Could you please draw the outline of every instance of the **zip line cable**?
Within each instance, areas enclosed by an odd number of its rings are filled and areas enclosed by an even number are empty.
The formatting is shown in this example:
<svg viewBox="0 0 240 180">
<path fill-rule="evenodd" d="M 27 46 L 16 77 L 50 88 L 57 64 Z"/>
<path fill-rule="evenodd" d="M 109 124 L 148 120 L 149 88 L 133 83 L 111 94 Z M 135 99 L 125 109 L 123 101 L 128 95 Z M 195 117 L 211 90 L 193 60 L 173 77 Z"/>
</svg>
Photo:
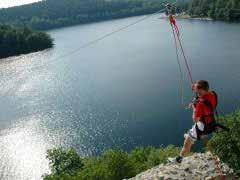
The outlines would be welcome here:
<svg viewBox="0 0 240 180">
<path fill-rule="evenodd" d="M 52 63 L 56 62 L 65 57 L 70 56 L 85 48 L 86 48 L 107 38 L 126 29 L 137 24 L 154 16 L 165 11 L 165 7 L 152 14 L 147 15 L 137 20 L 130 23 L 115 30 L 104 35 L 99 37 L 100 38 L 95 39 L 84 44 L 78 48 L 59 56 L 39 65 L 34 66 L 26 69 L 25 68 L 17 72 L 19 74 L 27 70 L 28 71 L 36 70 L 37 69 L 45 66 Z M 7 92 L 3 94 L 6 95 L 10 93 L 8 90 Z M 164 3 L 161 4 L 164 6 Z M 16 68 L 19 67 L 18 65 Z"/>
<path fill-rule="evenodd" d="M 166 7 L 165 7 L 154 13 L 143 17 L 131 23 L 117 29 L 102 36 L 98 38 L 88 42 L 84 44 L 78 48 L 57 57 L 40 65 L 29 68 L 29 70 L 31 70 L 39 68 L 49 64 L 57 61 L 65 57 L 70 56 L 77 53 L 81 50 L 86 48 L 113 35 L 139 23 L 156 15 L 160 13 L 164 12 Z M 180 74 L 181 88 L 180 86 L 181 92 L 181 100 L 182 104 L 184 103 L 183 88 L 183 74 L 180 61 L 179 54 L 178 55 L 177 39 L 178 39 L 180 47 L 181 47 L 181 51 L 183 55 L 188 72 L 191 81 L 193 84 L 193 81 L 190 68 L 187 61 L 181 41 L 180 37 L 180 34 L 177 26 L 173 26 L 171 23 L 175 44 L 175 45 L 177 60 L 179 68 Z M 25 70 L 23 70 L 18 73 L 20 73 Z M 177 2 L 176 0 L 175 4 Z M 176 31 L 176 35 L 175 33 Z"/>
<path fill-rule="evenodd" d="M 47 63 L 42 64 L 38 66 L 35 66 L 29 69 L 31 70 L 39 68 L 51 63 L 55 62 L 65 57 L 70 56 L 74 54 L 75 54 L 81 50 L 86 48 L 107 38 L 110 36 L 111 36 L 126 29 L 139 23 L 156 15 L 165 11 L 165 8 L 164 8 L 152 14 L 145 16 L 144 17 L 137 20 L 131 23 L 121 27 L 100 37 L 98 38 L 88 42 L 84 44 L 78 48 L 75 49 L 69 52 L 51 60 L 46 62 Z"/>
<path fill-rule="evenodd" d="M 34 66 L 26 69 L 25 68 L 17 72 L 19 74 L 27 70 L 28 72 L 29 70 L 31 71 L 45 66 L 49 64 L 57 61 L 65 57 L 72 55 L 77 52 L 92 45 L 109 37 L 126 29 L 139 23 L 156 15 L 165 11 L 165 7 L 152 14 L 147 15 L 142 18 L 139 19 L 117 29 L 102 36 L 98 38 L 84 44 L 78 48 L 67 53 L 59 56 L 51 60 L 46 62 L 39 65 Z M 5 93 L 3 94 L 6 95 L 10 93 L 9 91 Z M 164 6 L 164 3 L 161 4 Z M 16 68 L 19 67 L 18 65 Z"/>
</svg>

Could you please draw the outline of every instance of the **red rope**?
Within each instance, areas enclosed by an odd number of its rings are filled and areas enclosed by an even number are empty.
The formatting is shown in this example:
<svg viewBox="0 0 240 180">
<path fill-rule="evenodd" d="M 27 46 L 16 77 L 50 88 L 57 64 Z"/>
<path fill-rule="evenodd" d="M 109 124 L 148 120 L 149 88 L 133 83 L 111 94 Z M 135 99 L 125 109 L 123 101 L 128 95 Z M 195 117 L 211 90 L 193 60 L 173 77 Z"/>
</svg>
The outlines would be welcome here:
<svg viewBox="0 0 240 180">
<path fill-rule="evenodd" d="M 174 26 L 175 33 L 176 31 L 177 36 L 180 36 L 180 33 L 177 25 L 176 22 L 175 17 L 174 19 L 173 15 L 169 15 L 170 24 L 171 24 L 173 28 Z"/>
<path fill-rule="evenodd" d="M 186 56 L 184 51 L 180 37 L 181 36 L 177 36 L 181 49 L 185 62 L 188 72 L 191 83 L 191 84 L 195 83 L 193 81 L 193 79 L 190 67 L 189 66 Z"/>
<path fill-rule="evenodd" d="M 177 40 L 174 29 L 174 26 L 171 24 L 173 36 L 174 37 L 174 41 L 176 53 L 176 56 L 179 68 L 180 74 L 180 84 L 181 102 L 182 106 L 186 106 L 184 105 L 184 101 L 183 86 L 183 73 L 182 71 L 180 59 L 178 51 Z"/>
<path fill-rule="evenodd" d="M 169 15 L 169 17 L 170 23 L 174 30 L 174 35 L 175 39 L 177 36 L 177 39 L 179 43 L 181 50 L 184 60 L 188 73 L 189 79 L 191 83 L 192 84 L 193 84 L 193 80 L 192 73 L 190 67 L 188 63 L 187 57 L 186 57 L 184 49 L 181 41 L 179 29 L 176 22 L 175 18 L 171 15 Z M 175 34 L 176 32 L 176 35 Z"/>
<path fill-rule="evenodd" d="M 188 63 L 184 50 L 183 45 L 182 47 L 182 42 L 181 42 L 179 29 L 176 23 L 176 21 L 172 15 L 169 15 L 169 18 L 173 33 L 175 45 L 176 50 L 176 54 L 178 62 L 180 68 L 180 72 L 182 72 L 178 53 L 177 40 L 175 39 L 178 39 L 179 45 L 180 45 L 182 54 L 184 58 L 185 64 L 187 68 L 189 76 L 189 78 L 191 82 L 191 84 L 193 84 L 193 80 L 191 70 Z M 220 178 L 221 180 L 225 180 L 225 176 L 224 176 L 222 171 L 221 169 L 221 165 L 219 160 L 216 156 L 212 156 L 215 158 L 213 158 L 215 163 L 215 167 L 216 171 L 220 174 Z"/>
</svg>

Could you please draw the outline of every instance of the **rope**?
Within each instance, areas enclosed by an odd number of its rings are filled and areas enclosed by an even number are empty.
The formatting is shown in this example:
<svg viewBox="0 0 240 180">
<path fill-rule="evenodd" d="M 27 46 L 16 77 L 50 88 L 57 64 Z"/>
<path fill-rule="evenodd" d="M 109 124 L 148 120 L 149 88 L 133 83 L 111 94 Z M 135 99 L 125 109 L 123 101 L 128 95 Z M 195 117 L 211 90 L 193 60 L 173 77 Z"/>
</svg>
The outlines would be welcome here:
<svg viewBox="0 0 240 180">
<path fill-rule="evenodd" d="M 187 60 L 184 50 L 182 44 L 181 40 L 179 35 L 177 35 L 177 36 L 179 43 L 179 44 L 181 48 L 182 54 L 184 58 L 185 64 L 186 65 L 189 76 L 189 77 L 191 84 L 195 83 L 193 81 L 192 73 Z"/>
<path fill-rule="evenodd" d="M 187 110 L 189 107 L 190 106 L 185 106 L 183 100 L 184 97 L 183 92 L 183 78 L 180 60 L 179 59 L 178 48 L 178 44 L 179 43 L 182 55 L 184 59 L 184 61 L 188 74 L 188 75 L 191 85 L 191 87 L 194 82 L 193 83 L 193 79 L 191 69 L 188 63 L 187 57 L 186 57 L 185 53 L 180 37 L 180 32 L 175 19 L 171 13 L 169 16 L 169 18 L 170 24 L 172 28 L 174 39 L 175 46 L 177 59 L 179 65 L 179 69 L 181 74 L 181 82 L 180 82 L 182 87 L 180 87 L 181 89 L 181 94 L 182 104 Z M 195 94 L 193 92 L 192 98 L 194 98 Z M 178 41 L 178 43 L 176 42 Z"/>
<path fill-rule="evenodd" d="M 179 67 L 180 77 L 180 84 L 179 82 L 180 86 L 181 102 L 182 106 L 184 106 L 185 108 L 184 101 L 184 96 L 183 92 L 184 94 L 183 87 L 183 74 L 181 66 L 180 59 L 178 51 L 177 41 L 176 36 L 174 31 L 174 27 L 171 23 L 173 38 L 174 36 L 174 42 L 176 54 L 177 62 Z"/>
<path fill-rule="evenodd" d="M 187 57 L 186 57 L 184 49 L 182 43 L 180 36 L 180 34 L 178 26 L 177 26 L 175 18 L 170 14 L 169 16 L 169 20 L 172 27 L 173 27 L 174 33 L 175 33 L 180 46 L 181 52 L 183 56 L 186 68 L 187 68 L 188 74 L 189 79 L 191 83 L 192 86 L 193 82 L 193 79 L 191 69 L 188 63 Z"/>
</svg>

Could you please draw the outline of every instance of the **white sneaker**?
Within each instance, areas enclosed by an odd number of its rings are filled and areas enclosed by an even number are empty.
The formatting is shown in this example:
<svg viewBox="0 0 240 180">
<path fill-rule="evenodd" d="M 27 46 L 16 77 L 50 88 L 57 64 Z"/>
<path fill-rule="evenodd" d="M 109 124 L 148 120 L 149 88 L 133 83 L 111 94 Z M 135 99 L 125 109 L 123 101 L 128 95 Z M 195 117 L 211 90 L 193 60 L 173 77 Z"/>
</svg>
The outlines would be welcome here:
<svg viewBox="0 0 240 180">
<path fill-rule="evenodd" d="M 170 158 L 172 157 L 168 158 L 168 162 L 173 163 L 181 163 L 183 159 L 183 157 L 177 156 L 179 157 L 174 157 Z"/>
</svg>

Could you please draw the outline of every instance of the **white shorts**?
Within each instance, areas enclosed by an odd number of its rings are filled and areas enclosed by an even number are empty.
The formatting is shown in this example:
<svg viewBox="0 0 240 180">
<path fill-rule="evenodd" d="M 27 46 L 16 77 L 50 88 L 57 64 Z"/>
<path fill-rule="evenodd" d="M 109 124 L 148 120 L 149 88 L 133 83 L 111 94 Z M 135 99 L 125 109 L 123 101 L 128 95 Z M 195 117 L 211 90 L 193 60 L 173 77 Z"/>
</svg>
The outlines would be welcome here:
<svg viewBox="0 0 240 180">
<path fill-rule="evenodd" d="M 204 131 L 204 124 L 202 122 L 198 121 L 198 122 L 194 124 L 190 130 L 184 135 L 185 139 L 186 137 L 190 137 L 193 142 L 197 141 L 198 140 L 198 136 L 196 127 L 197 125 L 197 127 L 200 131 Z"/>
</svg>

